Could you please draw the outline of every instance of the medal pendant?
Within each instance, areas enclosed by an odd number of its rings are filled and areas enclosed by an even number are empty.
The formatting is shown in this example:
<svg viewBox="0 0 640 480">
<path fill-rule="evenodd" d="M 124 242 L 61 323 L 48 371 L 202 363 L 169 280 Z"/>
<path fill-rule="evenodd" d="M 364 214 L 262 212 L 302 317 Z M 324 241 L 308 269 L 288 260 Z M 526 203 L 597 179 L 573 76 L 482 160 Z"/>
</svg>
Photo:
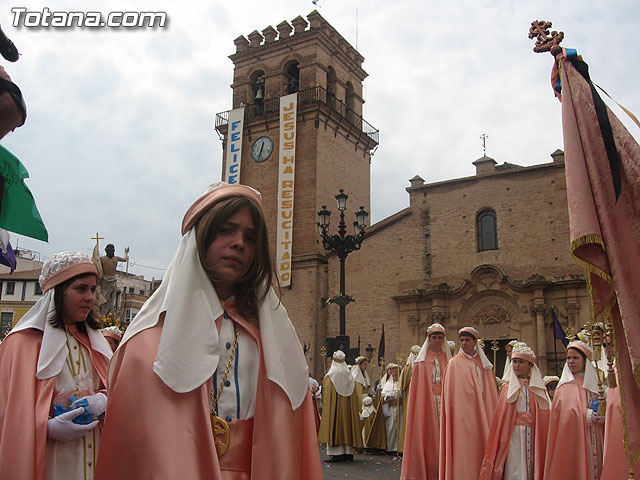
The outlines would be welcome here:
<svg viewBox="0 0 640 480">
<path fill-rule="evenodd" d="M 212 431 L 214 436 L 214 441 L 217 454 L 219 458 L 225 454 L 229 446 L 230 442 L 230 430 L 228 425 L 226 421 L 212 413 L 210 414 Z"/>
</svg>

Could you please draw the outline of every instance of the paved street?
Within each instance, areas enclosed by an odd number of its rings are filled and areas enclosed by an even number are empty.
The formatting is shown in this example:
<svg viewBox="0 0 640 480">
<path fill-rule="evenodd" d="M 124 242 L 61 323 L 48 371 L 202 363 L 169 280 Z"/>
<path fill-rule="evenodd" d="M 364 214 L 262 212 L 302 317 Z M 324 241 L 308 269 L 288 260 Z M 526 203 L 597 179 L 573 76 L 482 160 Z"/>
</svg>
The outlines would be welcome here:
<svg viewBox="0 0 640 480">
<path fill-rule="evenodd" d="M 326 454 L 326 445 L 320 446 L 320 453 L 323 464 L 324 479 L 345 479 L 353 480 L 384 479 L 397 480 L 400 478 L 401 466 L 401 458 L 382 455 L 354 455 L 354 462 L 330 463 L 323 463 L 330 458 Z"/>
</svg>

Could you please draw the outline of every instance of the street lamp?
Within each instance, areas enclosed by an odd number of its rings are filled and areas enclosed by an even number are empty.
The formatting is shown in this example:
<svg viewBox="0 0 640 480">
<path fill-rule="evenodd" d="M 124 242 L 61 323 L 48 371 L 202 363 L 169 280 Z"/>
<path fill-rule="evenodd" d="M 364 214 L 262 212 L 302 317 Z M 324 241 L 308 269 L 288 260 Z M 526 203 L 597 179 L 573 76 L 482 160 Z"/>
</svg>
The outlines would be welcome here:
<svg viewBox="0 0 640 480">
<path fill-rule="evenodd" d="M 340 260 L 340 294 L 327 300 L 330 303 L 337 303 L 340 307 L 340 336 L 345 336 L 345 308 L 347 304 L 353 301 L 353 298 L 345 294 L 345 261 L 348 254 L 355 250 L 359 250 L 365 234 L 366 221 L 368 214 L 362 205 L 356 213 L 356 221 L 353 223 L 354 227 L 354 235 L 346 235 L 347 231 L 344 216 L 348 195 L 344 193 L 344 190 L 340 189 L 338 194 L 335 196 L 340 214 L 340 221 L 337 235 L 329 235 L 328 230 L 330 222 L 330 216 L 331 212 L 323 205 L 321 210 L 318 213 L 318 220 L 317 224 L 319 233 L 321 236 L 324 249 L 332 252 L 336 254 Z"/>
<path fill-rule="evenodd" d="M 367 347 L 365 349 L 367 361 L 371 362 L 375 348 L 369 343 Z"/>
</svg>

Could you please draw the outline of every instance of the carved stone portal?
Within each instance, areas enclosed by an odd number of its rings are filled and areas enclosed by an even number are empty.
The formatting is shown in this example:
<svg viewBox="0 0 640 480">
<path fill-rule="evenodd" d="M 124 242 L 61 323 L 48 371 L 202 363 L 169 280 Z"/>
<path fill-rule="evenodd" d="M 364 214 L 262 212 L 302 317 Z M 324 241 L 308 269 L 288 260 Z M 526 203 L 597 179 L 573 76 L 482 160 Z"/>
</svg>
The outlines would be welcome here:
<svg viewBox="0 0 640 480">
<path fill-rule="evenodd" d="M 519 314 L 519 310 L 517 305 L 506 298 L 494 295 L 490 295 L 479 299 L 472 304 L 469 308 L 466 317 L 466 322 L 471 324 L 476 327 L 483 336 L 489 338 L 505 338 L 509 336 L 509 326 L 519 331 L 520 327 L 518 324 Z"/>
</svg>

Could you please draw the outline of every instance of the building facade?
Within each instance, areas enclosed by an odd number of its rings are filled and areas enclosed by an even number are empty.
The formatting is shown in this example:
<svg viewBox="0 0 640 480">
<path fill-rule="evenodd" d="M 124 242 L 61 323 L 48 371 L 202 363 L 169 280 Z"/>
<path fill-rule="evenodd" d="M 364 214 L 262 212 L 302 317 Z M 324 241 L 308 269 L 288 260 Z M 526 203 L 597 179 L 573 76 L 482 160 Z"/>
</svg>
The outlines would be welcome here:
<svg viewBox="0 0 640 480">
<path fill-rule="evenodd" d="M 0 339 L 4 338 L 9 331 L 22 317 L 42 296 L 42 291 L 39 284 L 39 278 L 43 263 L 40 259 L 39 253 L 23 249 L 15 249 L 17 266 L 12 274 L 7 266 L 0 266 Z M 131 322 L 144 303 L 152 295 L 152 282 L 140 275 L 136 275 L 116 270 L 116 301 L 115 305 L 119 320 L 125 327 Z"/>
<path fill-rule="evenodd" d="M 473 324 L 483 336 L 491 359 L 495 347 L 498 370 L 504 361 L 504 344 L 515 338 L 526 342 L 537 350 L 542 372 L 555 373 L 556 349 L 551 321 L 552 307 L 564 327 L 587 324 L 590 312 L 583 271 L 573 263 L 569 251 L 569 227 L 563 153 L 557 149 L 549 163 L 524 167 L 483 157 L 473 162 L 477 169 L 474 176 L 427 184 L 418 175 L 409 181 L 409 207 L 369 227 L 362 248 L 347 257 L 346 292 L 357 300 L 347 306 L 347 332 L 353 346 L 360 344 L 362 354 L 370 344 L 376 357 L 383 322 L 385 330 L 387 362 L 406 358 L 412 344 L 423 344 L 428 324 L 442 322 L 450 338 L 457 339 L 457 328 Z M 240 181 L 261 190 L 274 253 L 277 227 L 278 161 L 276 155 L 255 159 L 251 149 L 259 138 L 269 136 L 278 152 L 279 132 L 278 98 L 298 91 L 297 130 L 291 285 L 281 290 L 281 298 L 307 351 L 307 361 L 315 377 L 324 373 L 322 349 L 328 337 L 338 336 L 339 307 L 325 302 L 339 291 L 339 260 L 324 251 L 316 226 L 317 212 L 325 205 L 337 212 L 330 203 L 341 188 L 349 195 L 347 218 L 361 206 L 370 211 L 370 163 L 379 140 L 377 131 L 362 118 L 363 57 L 315 11 L 303 17 L 235 39 L 236 52 L 230 56 L 234 66 L 232 107 L 245 106 Z M 226 148 L 229 111 L 216 117 L 216 128 Z M 224 147 L 223 171 L 228 161 Z"/>
</svg>

